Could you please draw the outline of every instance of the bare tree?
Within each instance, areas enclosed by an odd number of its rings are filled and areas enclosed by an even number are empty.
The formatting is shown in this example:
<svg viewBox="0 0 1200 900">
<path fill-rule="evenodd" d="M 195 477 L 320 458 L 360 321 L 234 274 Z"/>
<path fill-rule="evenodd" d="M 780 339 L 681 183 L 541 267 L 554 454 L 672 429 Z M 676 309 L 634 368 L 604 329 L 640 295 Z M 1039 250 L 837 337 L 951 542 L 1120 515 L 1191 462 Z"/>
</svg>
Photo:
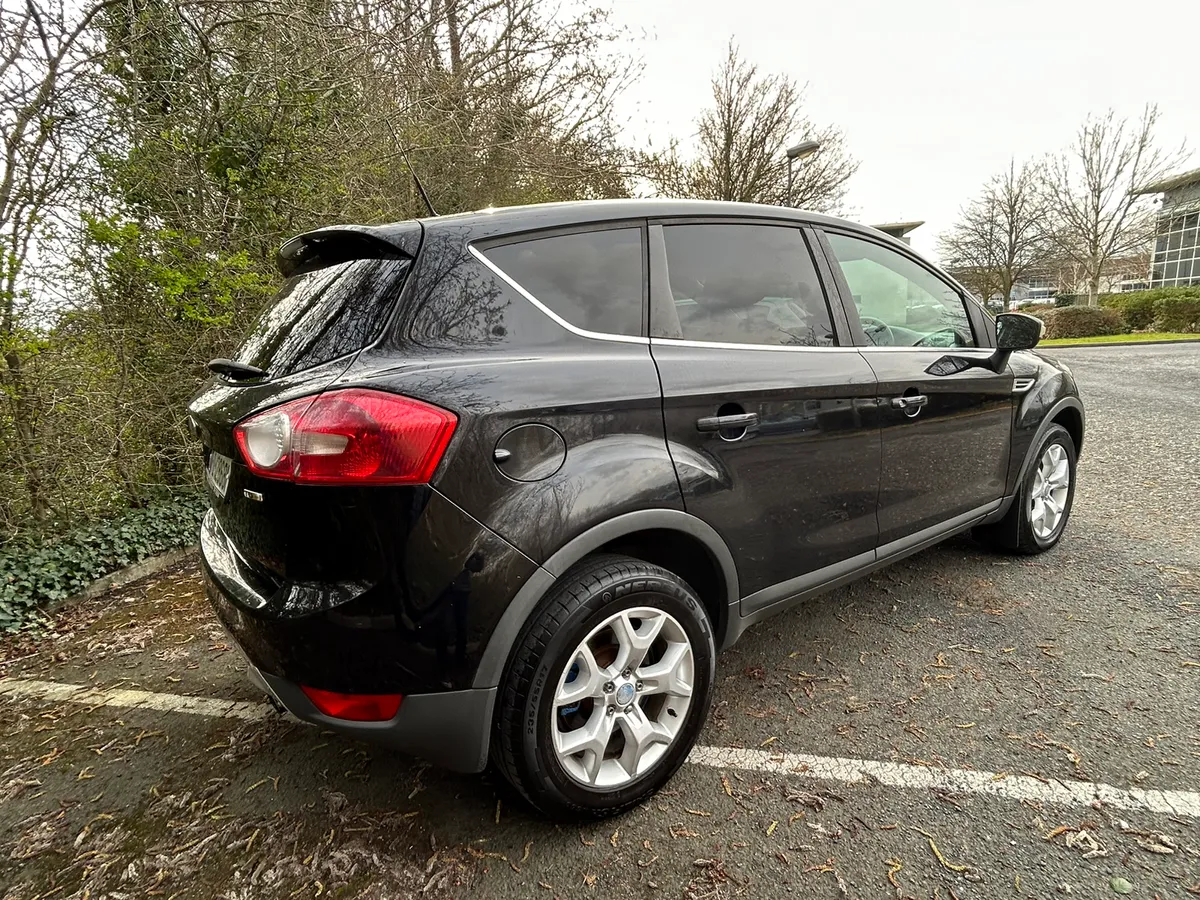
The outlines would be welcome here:
<svg viewBox="0 0 1200 900">
<path fill-rule="evenodd" d="M 1155 146 L 1154 131 L 1158 117 L 1157 106 L 1150 104 L 1136 122 L 1117 118 L 1113 111 L 1086 119 L 1071 145 L 1047 163 L 1045 186 L 1054 242 L 1063 256 L 1079 265 L 1087 284 L 1088 305 L 1096 305 L 1103 273 L 1114 259 L 1144 251 L 1154 232 L 1155 214 L 1151 201 L 1134 191 L 1146 184 L 1159 179 L 1181 164 L 1186 155 L 1183 148 L 1167 152 Z"/>
<path fill-rule="evenodd" d="M 1041 189 L 1042 173 L 1038 166 L 1024 162 L 1019 168 L 1013 160 L 1007 170 L 991 178 L 978 196 L 964 207 L 960 219 L 940 240 L 942 258 L 986 300 L 997 294 L 1007 303 L 1011 300 L 1014 285 L 1049 261 L 1050 249 L 1046 228 L 1046 201 Z"/>
<path fill-rule="evenodd" d="M 55 0 L 28 0 L 18 3 L 0 2 L 0 123 L 4 134 L 0 153 L 0 333 L 0 380 L 6 405 L 5 437 L 14 463 L 21 471 L 30 511 L 35 521 L 45 518 L 49 510 L 38 447 L 41 409 L 26 364 L 41 351 L 41 336 L 31 326 L 46 315 L 38 304 L 45 304 L 54 286 L 34 283 L 28 276 L 29 262 L 38 252 L 46 256 L 52 229 L 74 189 L 82 169 L 89 164 L 95 129 L 102 126 L 88 91 L 95 84 L 89 65 L 94 53 L 91 29 L 95 18 L 115 0 L 86 3 L 81 7 Z"/>
<path fill-rule="evenodd" d="M 845 194 L 847 182 L 859 165 L 848 153 L 842 132 L 834 126 L 817 126 L 803 112 L 803 89 L 785 75 L 759 75 L 757 66 L 741 60 L 737 46 L 731 40 L 726 57 L 712 81 L 713 106 L 703 112 L 697 123 L 698 149 L 694 160 L 682 159 L 675 143 L 665 152 L 643 156 L 643 172 L 660 195 L 795 206 L 824 211 L 837 207 Z M 788 193 L 788 162 L 784 153 L 789 142 L 802 139 L 819 141 L 820 149 L 797 164 L 790 197 Z"/>
<path fill-rule="evenodd" d="M 439 212 L 530 202 L 628 195 L 629 155 L 618 142 L 613 101 L 639 70 L 604 0 L 546 4 L 536 0 L 330 0 L 302 5 L 276 0 L 0 0 L 0 541 L 27 525 L 55 530 L 190 486 L 199 472 L 182 408 L 205 373 L 203 360 L 227 352 L 275 286 L 274 251 L 288 234 L 337 221 L 395 221 L 425 214 L 408 166 L 417 169 Z"/>
</svg>

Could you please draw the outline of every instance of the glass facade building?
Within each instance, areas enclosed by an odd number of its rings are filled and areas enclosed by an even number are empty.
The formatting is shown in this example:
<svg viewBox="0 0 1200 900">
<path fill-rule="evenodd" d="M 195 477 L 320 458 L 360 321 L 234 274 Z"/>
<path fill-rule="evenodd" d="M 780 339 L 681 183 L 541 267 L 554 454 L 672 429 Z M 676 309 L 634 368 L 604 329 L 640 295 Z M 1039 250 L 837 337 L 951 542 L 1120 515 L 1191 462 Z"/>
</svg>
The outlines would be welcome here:
<svg viewBox="0 0 1200 900">
<path fill-rule="evenodd" d="M 1151 287 L 1166 287 L 1200 285 L 1200 170 L 1196 170 L 1144 187 L 1139 193 L 1162 193 L 1162 204 L 1158 217 L 1150 279 Z"/>
</svg>

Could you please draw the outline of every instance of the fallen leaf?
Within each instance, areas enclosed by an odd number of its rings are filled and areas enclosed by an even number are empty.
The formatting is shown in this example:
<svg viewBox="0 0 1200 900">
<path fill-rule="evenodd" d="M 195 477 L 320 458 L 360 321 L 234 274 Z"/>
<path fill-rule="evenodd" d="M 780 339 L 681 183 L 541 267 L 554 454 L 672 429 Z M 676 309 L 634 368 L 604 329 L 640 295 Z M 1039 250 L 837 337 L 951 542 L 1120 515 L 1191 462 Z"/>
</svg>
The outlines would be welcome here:
<svg viewBox="0 0 1200 900">
<path fill-rule="evenodd" d="M 898 872 L 902 870 L 903 866 L 901 861 L 897 858 L 889 858 L 886 862 L 889 867 L 887 877 L 889 882 L 897 892 L 898 896 L 902 890 L 901 886 L 895 877 Z"/>
</svg>

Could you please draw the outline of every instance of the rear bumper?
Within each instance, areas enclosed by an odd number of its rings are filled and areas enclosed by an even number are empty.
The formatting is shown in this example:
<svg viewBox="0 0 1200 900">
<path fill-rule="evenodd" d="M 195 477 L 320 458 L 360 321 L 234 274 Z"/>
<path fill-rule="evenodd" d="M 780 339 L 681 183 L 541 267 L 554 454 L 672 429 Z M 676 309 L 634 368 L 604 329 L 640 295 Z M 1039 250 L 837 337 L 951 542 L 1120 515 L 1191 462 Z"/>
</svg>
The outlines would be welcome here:
<svg viewBox="0 0 1200 900">
<path fill-rule="evenodd" d="M 537 568 L 531 560 L 433 491 L 415 526 L 406 536 L 395 535 L 380 575 L 370 581 L 324 582 L 271 582 L 247 564 L 213 512 L 207 514 L 200 529 L 201 560 L 208 597 L 217 616 L 249 660 L 261 673 L 295 684 L 344 693 L 397 693 L 408 696 L 472 689 L 483 650 L 516 592 Z"/>
<path fill-rule="evenodd" d="M 250 664 L 249 677 L 296 718 L 352 738 L 361 739 L 434 762 L 444 768 L 463 773 L 478 773 L 487 766 L 490 728 L 497 688 L 477 689 L 405 696 L 395 717 L 383 722 L 358 722 L 335 719 L 320 713 L 297 684 L 267 673 Z"/>
</svg>

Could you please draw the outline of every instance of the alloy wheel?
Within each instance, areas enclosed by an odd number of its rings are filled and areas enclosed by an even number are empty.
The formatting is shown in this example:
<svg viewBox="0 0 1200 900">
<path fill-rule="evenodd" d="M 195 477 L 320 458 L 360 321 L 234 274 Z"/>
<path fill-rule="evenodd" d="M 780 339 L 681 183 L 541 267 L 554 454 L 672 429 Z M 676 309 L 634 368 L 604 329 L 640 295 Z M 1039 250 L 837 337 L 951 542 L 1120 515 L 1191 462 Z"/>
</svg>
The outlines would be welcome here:
<svg viewBox="0 0 1200 900">
<path fill-rule="evenodd" d="M 672 745 L 685 723 L 693 694 L 695 662 L 692 645 L 682 626 L 673 616 L 657 608 L 641 607 L 618 611 L 592 630 L 573 652 L 558 679 L 552 712 L 552 730 L 555 753 L 565 772 L 574 780 L 588 787 L 610 790 L 620 788 L 650 771 Z"/>
<path fill-rule="evenodd" d="M 1049 541 L 1059 528 L 1065 515 L 1071 477 L 1069 460 L 1065 449 L 1060 443 L 1051 443 L 1044 451 L 1034 475 L 1029 504 L 1029 514 L 1031 526 L 1036 537 L 1042 541 Z"/>
</svg>

